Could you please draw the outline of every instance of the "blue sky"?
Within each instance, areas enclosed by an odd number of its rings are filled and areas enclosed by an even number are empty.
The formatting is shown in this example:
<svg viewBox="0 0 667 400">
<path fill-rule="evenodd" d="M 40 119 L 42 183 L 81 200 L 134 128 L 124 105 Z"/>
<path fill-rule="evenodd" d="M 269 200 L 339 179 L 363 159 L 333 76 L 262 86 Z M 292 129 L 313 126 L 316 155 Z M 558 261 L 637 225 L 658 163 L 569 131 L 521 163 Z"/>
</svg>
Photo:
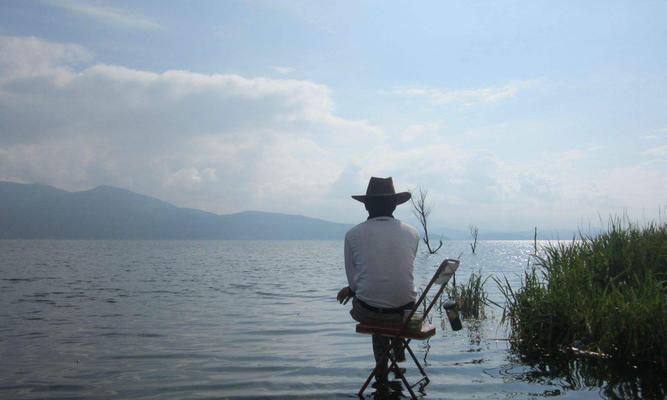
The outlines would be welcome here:
<svg viewBox="0 0 667 400">
<path fill-rule="evenodd" d="M 484 230 L 520 230 L 582 227 L 621 213 L 641 221 L 654 218 L 667 206 L 667 6 L 665 2 L 562 1 L 486 2 L 241 2 L 5 1 L 0 3 L 0 179 L 44 183 L 75 191 L 106 183 L 153 195 L 179 205 L 223 213 L 252 209 L 301 214 L 350 223 L 363 219 L 363 209 L 348 196 L 364 192 L 369 176 L 393 176 L 398 189 L 429 188 L 433 225 L 464 229 L 473 224 Z M 397 215 L 409 219 L 409 208 L 402 207 Z"/>
</svg>

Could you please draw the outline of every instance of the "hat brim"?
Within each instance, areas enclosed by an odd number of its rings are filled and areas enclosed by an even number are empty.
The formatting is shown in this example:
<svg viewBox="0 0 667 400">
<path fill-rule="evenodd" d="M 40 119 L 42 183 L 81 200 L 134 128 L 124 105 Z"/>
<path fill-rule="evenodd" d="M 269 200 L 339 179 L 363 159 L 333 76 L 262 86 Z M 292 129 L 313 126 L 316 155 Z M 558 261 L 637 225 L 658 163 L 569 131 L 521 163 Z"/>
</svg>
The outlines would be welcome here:
<svg viewBox="0 0 667 400">
<path fill-rule="evenodd" d="M 391 194 L 369 195 L 351 195 L 352 198 L 363 203 L 365 203 L 370 200 L 377 199 L 383 199 L 390 198 L 394 199 L 397 205 L 402 204 L 408 201 L 411 197 L 411 193 L 407 192 L 399 192 L 401 193 Z"/>
</svg>

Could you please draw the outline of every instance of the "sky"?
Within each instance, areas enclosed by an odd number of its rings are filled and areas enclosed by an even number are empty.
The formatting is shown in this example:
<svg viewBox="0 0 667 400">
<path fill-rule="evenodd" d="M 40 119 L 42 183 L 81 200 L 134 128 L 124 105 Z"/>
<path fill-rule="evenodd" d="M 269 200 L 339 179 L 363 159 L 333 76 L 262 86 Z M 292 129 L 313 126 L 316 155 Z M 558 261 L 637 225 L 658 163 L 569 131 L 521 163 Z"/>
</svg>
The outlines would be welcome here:
<svg viewBox="0 0 667 400">
<path fill-rule="evenodd" d="M 626 216 L 640 222 L 663 219 L 667 203 L 667 1 L 473 1 L 465 2 L 307 1 L 0 1 L 0 180 L 47 184 L 73 191 L 111 184 L 184 206 L 220 213 L 256 210 L 297 214 L 351 224 L 365 219 L 365 210 L 349 196 L 364 193 L 370 176 L 393 177 L 397 191 L 427 189 L 432 225 L 460 229 L 475 225 L 482 231 L 524 231 L 534 229 L 573 229 L 605 223 L 610 216 Z M 410 221 L 409 204 L 398 208 L 396 216 Z"/>
</svg>

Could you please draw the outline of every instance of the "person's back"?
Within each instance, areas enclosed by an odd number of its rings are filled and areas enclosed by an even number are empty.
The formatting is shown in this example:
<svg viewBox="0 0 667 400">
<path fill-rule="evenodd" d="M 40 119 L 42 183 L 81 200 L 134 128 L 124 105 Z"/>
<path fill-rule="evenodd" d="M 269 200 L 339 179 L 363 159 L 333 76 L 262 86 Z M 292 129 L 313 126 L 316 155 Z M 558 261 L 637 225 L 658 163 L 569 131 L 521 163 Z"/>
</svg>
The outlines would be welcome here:
<svg viewBox="0 0 667 400">
<path fill-rule="evenodd" d="M 384 308 L 394 308 L 402 306 L 414 300 L 417 294 L 414 288 L 413 265 L 419 241 L 419 236 L 416 229 L 396 219 L 386 216 L 381 216 L 369 219 L 351 229 L 347 234 L 345 240 L 345 261 L 347 277 L 349 282 L 355 282 L 355 288 L 356 298 L 372 306 Z"/>
</svg>

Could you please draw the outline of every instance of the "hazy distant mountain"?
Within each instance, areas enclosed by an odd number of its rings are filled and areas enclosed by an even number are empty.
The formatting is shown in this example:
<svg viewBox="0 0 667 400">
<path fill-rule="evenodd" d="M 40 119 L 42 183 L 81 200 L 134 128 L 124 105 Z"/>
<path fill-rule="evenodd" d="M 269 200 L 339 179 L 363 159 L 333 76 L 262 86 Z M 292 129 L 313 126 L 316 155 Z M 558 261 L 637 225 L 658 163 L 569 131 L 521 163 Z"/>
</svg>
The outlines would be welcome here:
<svg viewBox="0 0 667 400">
<path fill-rule="evenodd" d="M 119 188 L 104 186 L 81 192 L 70 192 L 39 184 L 22 184 L 0 181 L 0 238 L 51 238 L 74 239 L 343 239 L 345 232 L 352 226 L 302 216 L 250 211 L 228 215 L 218 215 L 198 210 L 178 207 L 166 202 Z"/>
<path fill-rule="evenodd" d="M 338 239 L 343 240 L 345 232 L 353 225 L 336 223 L 295 215 L 250 211 L 227 215 L 219 215 L 195 209 L 181 208 L 154 198 L 111 186 L 101 186 L 87 191 L 69 192 L 45 185 L 0 182 L 0 238 L 116 239 Z M 500 233 L 479 231 L 479 240 L 533 240 L 533 231 Z M 445 240 L 471 240 L 470 234 L 466 231 L 444 228 L 431 228 L 431 239 L 436 242 L 441 237 Z M 577 232 L 570 230 L 542 230 L 538 229 L 538 239 L 571 239 Z"/>
</svg>

